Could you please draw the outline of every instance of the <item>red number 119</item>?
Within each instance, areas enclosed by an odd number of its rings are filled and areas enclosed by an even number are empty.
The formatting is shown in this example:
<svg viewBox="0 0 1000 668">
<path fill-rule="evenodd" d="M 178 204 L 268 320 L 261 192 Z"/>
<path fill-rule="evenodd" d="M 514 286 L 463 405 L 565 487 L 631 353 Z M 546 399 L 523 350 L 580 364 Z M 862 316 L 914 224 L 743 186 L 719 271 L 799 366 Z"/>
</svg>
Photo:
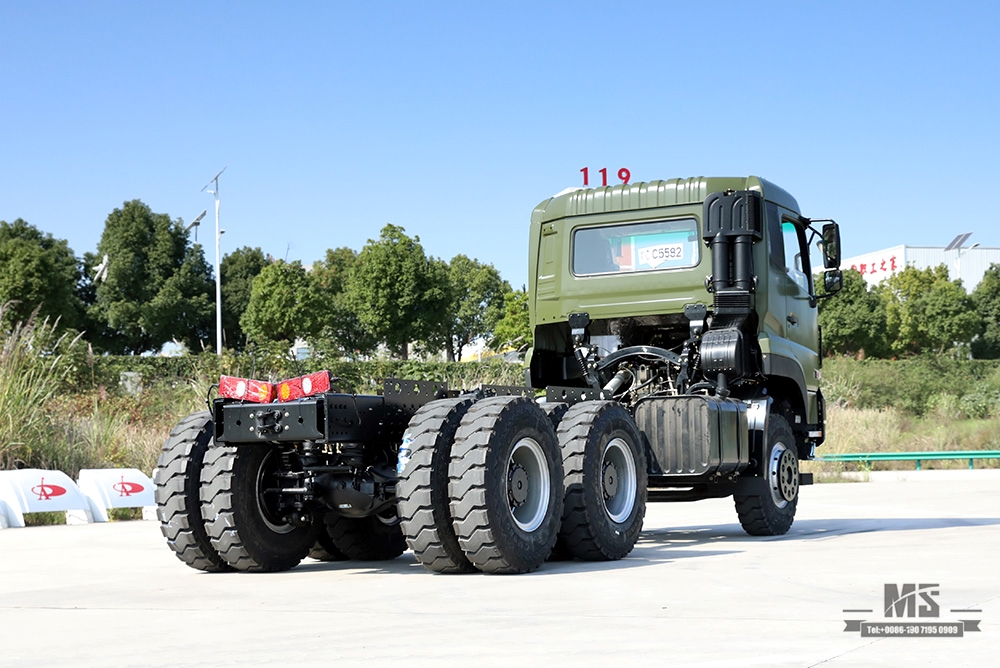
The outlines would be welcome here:
<svg viewBox="0 0 1000 668">
<path fill-rule="evenodd" d="M 630 170 L 626 168 L 622 168 L 618 170 L 617 176 L 623 184 L 628 184 L 630 180 L 631 176 Z M 598 170 L 601 176 L 601 186 L 608 186 L 607 168 L 603 168 Z M 583 175 L 583 186 L 589 186 L 589 168 L 585 167 L 580 169 L 580 171 Z"/>
</svg>

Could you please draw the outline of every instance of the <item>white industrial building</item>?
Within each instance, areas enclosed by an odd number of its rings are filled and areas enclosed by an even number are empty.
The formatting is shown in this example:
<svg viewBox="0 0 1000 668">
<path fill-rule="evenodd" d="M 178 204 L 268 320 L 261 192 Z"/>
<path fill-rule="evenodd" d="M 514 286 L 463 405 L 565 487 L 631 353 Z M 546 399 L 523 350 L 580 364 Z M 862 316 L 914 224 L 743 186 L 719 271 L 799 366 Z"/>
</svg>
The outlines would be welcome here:
<svg viewBox="0 0 1000 668">
<path fill-rule="evenodd" d="M 842 269 L 857 269 L 869 285 L 874 285 L 909 266 L 919 269 L 935 268 L 943 263 L 948 269 L 950 279 L 960 278 L 967 292 L 972 292 L 982 279 L 991 264 L 1000 264 L 1000 248 L 988 248 L 980 247 L 976 244 L 964 248 L 954 242 L 948 247 L 932 247 L 901 245 L 845 259 L 841 263 Z M 967 235 L 960 235 L 955 241 L 962 239 L 967 241 Z"/>
</svg>

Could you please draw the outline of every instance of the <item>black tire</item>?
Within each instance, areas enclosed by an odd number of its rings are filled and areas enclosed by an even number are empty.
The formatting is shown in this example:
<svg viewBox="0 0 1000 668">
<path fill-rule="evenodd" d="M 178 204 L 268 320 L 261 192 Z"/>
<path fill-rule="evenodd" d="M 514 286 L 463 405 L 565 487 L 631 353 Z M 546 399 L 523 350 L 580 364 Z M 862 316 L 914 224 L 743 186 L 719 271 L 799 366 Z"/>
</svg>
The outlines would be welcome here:
<svg viewBox="0 0 1000 668">
<path fill-rule="evenodd" d="M 419 562 L 431 571 L 442 573 L 468 573 L 476 570 L 467 558 L 456 537 L 449 506 L 448 471 L 455 434 L 463 417 L 474 402 L 471 398 L 456 398 L 433 401 L 423 406 L 413 416 L 406 431 L 399 455 L 397 488 L 398 510 L 402 532 L 408 545 Z"/>
<path fill-rule="evenodd" d="M 554 429 L 558 431 L 559 425 L 561 421 L 570 407 L 569 404 L 561 402 L 547 402 L 539 405 L 548 417 Z"/>
<path fill-rule="evenodd" d="M 620 560 L 631 552 L 640 534 L 644 518 L 647 482 L 647 469 L 642 437 L 632 417 L 624 407 L 613 401 L 585 401 L 572 406 L 562 420 L 558 432 L 565 473 L 565 500 L 559 537 L 561 545 L 575 558 L 593 561 Z"/>
<path fill-rule="evenodd" d="M 213 547 L 206 531 L 201 512 L 199 495 L 201 471 L 205 454 L 213 440 L 213 422 L 209 413 L 205 411 L 185 417 L 172 431 L 162 447 L 154 477 L 157 512 L 162 534 L 167 540 L 168 545 L 182 562 L 195 569 L 208 572 L 220 572 L 232 570 Z"/>
<path fill-rule="evenodd" d="M 318 534 L 316 542 L 311 549 L 307 556 L 313 559 L 321 561 L 342 561 L 348 559 L 346 555 L 338 549 L 328 531 L 322 529 Z"/>
<path fill-rule="evenodd" d="M 469 409 L 457 430 L 449 470 L 450 508 L 458 541 L 469 560 L 479 570 L 490 573 L 524 573 L 538 568 L 551 553 L 558 533 L 563 501 L 563 469 L 555 433 L 546 414 L 530 398 L 505 396 L 482 400 Z"/>
<path fill-rule="evenodd" d="M 737 513 L 742 527 L 748 534 L 756 536 L 773 536 L 785 534 L 792 525 L 797 507 L 799 484 L 799 475 L 797 449 L 793 434 L 785 418 L 772 413 L 768 416 L 767 439 L 759 472 L 767 486 L 766 492 L 760 495 L 734 496 Z"/>
<path fill-rule="evenodd" d="M 326 515 L 326 530 L 336 548 L 348 559 L 363 561 L 383 561 L 398 558 L 406 549 L 406 543 L 399 525 L 399 521 L 395 509 L 391 508 L 380 515 L 358 518 L 350 518 L 331 513 Z"/>
<path fill-rule="evenodd" d="M 559 425 L 562 419 L 570 408 L 569 404 L 562 402 L 546 402 L 539 405 L 548 417 L 554 429 L 558 432 Z M 564 540 L 559 536 L 547 561 L 568 561 L 573 559 L 573 556 L 565 544 Z"/>
<path fill-rule="evenodd" d="M 201 509 L 207 532 L 215 549 L 227 563 L 238 571 L 273 572 L 292 569 L 307 555 L 316 542 L 320 527 L 319 522 L 296 526 L 272 515 L 268 510 L 268 503 L 259 490 L 276 467 L 278 451 L 266 445 L 249 445 L 238 447 L 214 447 L 206 456 L 201 479 Z"/>
</svg>

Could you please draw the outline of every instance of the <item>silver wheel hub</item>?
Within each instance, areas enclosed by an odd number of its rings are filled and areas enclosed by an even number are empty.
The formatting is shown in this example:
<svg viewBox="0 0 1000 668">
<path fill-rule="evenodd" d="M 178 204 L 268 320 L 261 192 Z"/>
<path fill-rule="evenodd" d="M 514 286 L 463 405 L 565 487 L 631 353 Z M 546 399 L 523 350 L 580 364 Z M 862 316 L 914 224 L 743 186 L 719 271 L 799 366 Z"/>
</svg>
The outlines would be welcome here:
<svg viewBox="0 0 1000 668">
<path fill-rule="evenodd" d="M 521 466 L 517 465 L 512 465 L 509 471 L 508 480 L 508 488 L 509 498 L 512 507 L 520 507 L 528 500 L 528 475 L 525 469 Z"/>
<path fill-rule="evenodd" d="M 605 509 L 610 519 L 616 523 L 624 523 L 630 516 L 635 506 L 637 493 L 637 476 L 635 460 L 630 447 L 622 438 L 613 438 L 605 447 L 601 462 L 603 495 Z"/>
<path fill-rule="evenodd" d="M 767 478 L 772 497 L 776 507 L 782 508 L 796 499 L 799 485 L 799 475 L 797 459 L 794 452 L 780 442 L 775 444 L 771 451 L 768 464 Z"/>
<path fill-rule="evenodd" d="M 614 498 L 618 490 L 618 473 L 616 467 L 610 462 L 605 462 L 603 474 L 603 490 L 605 500 Z"/>
<path fill-rule="evenodd" d="M 539 528 L 545 519 L 549 506 L 551 478 L 544 452 L 539 444 L 531 438 L 523 438 L 516 443 L 512 449 L 507 464 L 507 497 L 510 513 L 516 525 L 523 531 L 532 532 Z"/>
</svg>

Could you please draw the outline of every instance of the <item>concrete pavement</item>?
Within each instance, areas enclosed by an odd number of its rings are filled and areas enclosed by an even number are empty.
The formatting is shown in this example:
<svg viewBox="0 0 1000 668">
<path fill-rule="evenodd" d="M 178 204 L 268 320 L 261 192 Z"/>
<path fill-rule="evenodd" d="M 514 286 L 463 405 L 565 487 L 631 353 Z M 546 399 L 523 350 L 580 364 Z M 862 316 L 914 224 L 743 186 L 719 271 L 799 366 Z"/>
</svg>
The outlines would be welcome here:
<svg viewBox="0 0 1000 668">
<path fill-rule="evenodd" d="M 1000 471 L 976 471 L 959 478 L 910 477 L 901 482 L 823 484 L 803 489 L 796 521 L 788 536 L 762 539 L 743 535 L 730 499 L 649 506 L 641 540 L 629 559 L 612 563 L 548 562 L 536 573 L 519 576 L 440 576 L 424 571 L 409 554 L 389 563 L 306 562 L 291 572 L 276 574 L 203 574 L 185 567 L 167 548 L 154 521 L 0 530 L 0 666 L 195 666 L 448 665 L 821 666 L 994 666 L 1000 645 Z M 938 584 L 939 621 L 980 620 L 979 630 L 960 637 L 865 637 L 845 630 L 845 619 L 910 622 L 882 615 L 885 584 Z M 951 613 L 952 609 L 976 609 L 979 613 Z"/>
</svg>

